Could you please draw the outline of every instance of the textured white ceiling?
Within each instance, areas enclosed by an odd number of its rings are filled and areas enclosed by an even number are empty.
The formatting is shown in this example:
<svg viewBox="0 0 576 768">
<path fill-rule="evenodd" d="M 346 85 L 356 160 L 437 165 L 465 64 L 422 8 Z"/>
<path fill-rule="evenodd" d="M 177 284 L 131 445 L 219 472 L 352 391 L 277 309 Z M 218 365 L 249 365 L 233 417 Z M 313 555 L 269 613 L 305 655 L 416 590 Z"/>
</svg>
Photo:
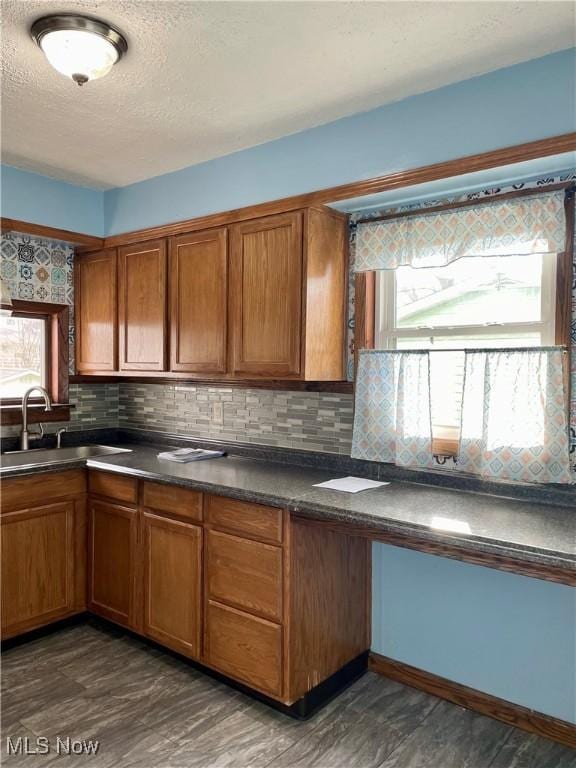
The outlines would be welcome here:
<svg viewBox="0 0 576 768">
<path fill-rule="evenodd" d="M 213 2 L 145 0 L 2 0 L 2 161 L 76 183 L 102 188 L 121 186 L 242 149 L 392 101 L 574 45 L 575 3 L 549 0 L 522 2 L 317 2 Z M 79 88 L 51 68 L 27 33 L 33 20 L 50 12 L 76 10 L 108 20 L 124 31 L 130 46 L 127 56 L 106 77 Z"/>
</svg>

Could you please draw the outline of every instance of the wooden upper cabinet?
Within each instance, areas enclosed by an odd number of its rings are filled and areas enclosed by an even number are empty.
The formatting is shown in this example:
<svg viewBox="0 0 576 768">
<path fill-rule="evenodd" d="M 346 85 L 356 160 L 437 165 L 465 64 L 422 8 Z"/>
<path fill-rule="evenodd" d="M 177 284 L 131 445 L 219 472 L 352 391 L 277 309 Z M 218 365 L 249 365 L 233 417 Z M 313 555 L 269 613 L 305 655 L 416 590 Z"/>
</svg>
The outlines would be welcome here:
<svg viewBox="0 0 576 768">
<path fill-rule="evenodd" d="M 303 261 L 302 212 L 292 212 L 286 214 L 271 216 L 240 223 L 231 227 L 230 276 L 231 324 L 232 330 L 231 373 L 237 375 L 298 378 L 301 371 L 302 291 Z"/>
<path fill-rule="evenodd" d="M 119 272 L 119 370 L 160 371 L 166 370 L 167 354 L 167 252 L 165 239 L 118 248 Z"/>
<path fill-rule="evenodd" d="M 115 249 L 108 249 L 78 257 L 75 270 L 76 334 L 76 367 L 78 372 L 85 373 L 116 370 L 117 364 L 117 255 Z"/>
<path fill-rule="evenodd" d="M 214 373 L 225 373 L 227 366 L 227 282 L 228 278 L 227 233 L 226 227 L 172 238 L 170 242 L 171 343 L 170 370 L 179 372 Z"/>
<path fill-rule="evenodd" d="M 79 256 L 77 271 L 77 372 L 172 372 L 180 377 L 246 380 L 269 379 L 320 381 L 342 381 L 345 377 L 345 357 L 347 294 L 347 217 L 324 207 L 312 207 L 244 221 L 227 226 L 139 243 Z"/>
<path fill-rule="evenodd" d="M 308 208 L 304 216 L 304 234 L 306 271 L 305 288 L 304 377 L 308 380 L 322 381 L 341 380 L 345 378 L 345 362 L 348 262 L 348 227 L 346 218 L 325 208 Z"/>
</svg>

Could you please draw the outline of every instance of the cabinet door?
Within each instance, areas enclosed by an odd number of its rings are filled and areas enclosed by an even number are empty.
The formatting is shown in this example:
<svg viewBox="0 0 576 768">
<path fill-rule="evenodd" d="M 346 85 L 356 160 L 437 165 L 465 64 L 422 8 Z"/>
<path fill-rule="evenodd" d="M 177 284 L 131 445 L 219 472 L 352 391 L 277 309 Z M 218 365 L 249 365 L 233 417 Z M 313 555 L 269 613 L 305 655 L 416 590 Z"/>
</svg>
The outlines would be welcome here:
<svg viewBox="0 0 576 768">
<path fill-rule="evenodd" d="M 90 500 L 89 589 L 89 606 L 92 611 L 120 624 L 132 627 L 136 625 L 135 594 L 138 514 L 136 510 L 103 501 Z"/>
<path fill-rule="evenodd" d="M 74 518 L 74 501 L 65 501 L 3 514 L 1 518 L 1 572 L 1 593 L 2 601 L 1 612 L 2 634 L 6 637 L 49 623 L 74 612 L 76 604 L 74 568 L 75 562 Z"/>
<path fill-rule="evenodd" d="M 228 268 L 227 245 L 227 229 L 222 229 L 199 232 L 172 238 L 170 242 L 171 324 L 171 359 L 170 370 L 187 372 L 226 373 L 227 361 L 227 275 Z"/>
<path fill-rule="evenodd" d="M 231 263 L 230 298 L 232 310 L 232 371 L 236 374 L 275 377 L 297 377 L 301 369 L 302 285 L 303 256 L 302 233 L 302 213 L 296 212 L 253 220 L 235 225 L 231 229 Z"/>
<path fill-rule="evenodd" d="M 149 637 L 190 657 L 200 658 L 201 621 L 201 577 L 202 529 L 198 526 L 161 517 L 145 512 L 144 519 L 144 631 Z"/>
<path fill-rule="evenodd" d="M 166 338 L 167 332 L 166 309 L 166 276 L 167 270 L 165 241 L 159 240 L 122 247 L 118 250 L 119 268 L 119 370 L 166 370 Z"/>
<path fill-rule="evenodd" d="M 75 274 L 76 330 L 76 367 L 79 372 L 112 371 L 117 369 L 117 255 L 115 249 L 109 249 L 79 257 L 76 262 Z"/>
</svg>

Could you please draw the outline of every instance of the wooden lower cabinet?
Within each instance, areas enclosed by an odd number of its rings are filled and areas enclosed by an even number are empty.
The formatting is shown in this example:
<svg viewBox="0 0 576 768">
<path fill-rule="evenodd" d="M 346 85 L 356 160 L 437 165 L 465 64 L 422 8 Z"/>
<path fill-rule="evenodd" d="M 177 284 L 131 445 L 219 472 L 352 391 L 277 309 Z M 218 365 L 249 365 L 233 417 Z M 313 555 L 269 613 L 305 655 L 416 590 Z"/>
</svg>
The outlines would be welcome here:
<svg viewBox="0 0 576 768">
<path fill-rule="evenodd" d="M 187 656 L 198 659 L 201 652 L 201 630 L 202 530 L 200 526 L 174 520 L 144 512 L 143 517 L 144 579 L 144 615 L 143 630 L 146 635 Z"/>
<path fill-rule="evenodd" d="M 2 636 L 13 636 L 84 610 L 86 605 L 91 612 L 156 641 L 284 705 L 292 706 L 311 690 L 363 655 L 369 648 L 369 601 L 370 545 L 366 540 L 323 529 L 322 524 L 298 519 L 285 510 L 107 472 L 75 470 L 6 480 L 2 490 Z M 86 473 L 89 491 L 86 505 Z"/>
<path fill-rule="evenodd" d="M 90 567 L 89 590 L 89 607 L 94 613 L 131 628 L 137 628 L 136 601 L 138 510 L 107 501 L 91 498 L 89 505 L 90 526 L 89 545 L 89 563 Z"/>
<path fill-rule="evenodd" d="M 282 698 L 282 627 L 277 624 L 221 604 L 209 601 L 206 610 L 205 645 L 205 660 L 207 665 L 274 698 Z"/>
<path fill-rule="evenodd" d="M 1 633 L 4 640 L 84 611 L 86 607 L 86 536 L 85 477 L 82 471 L 71 470 L 46 476 L 36 475 L 3 480 L 0 522 L 1 534 Z"/>
</svg>

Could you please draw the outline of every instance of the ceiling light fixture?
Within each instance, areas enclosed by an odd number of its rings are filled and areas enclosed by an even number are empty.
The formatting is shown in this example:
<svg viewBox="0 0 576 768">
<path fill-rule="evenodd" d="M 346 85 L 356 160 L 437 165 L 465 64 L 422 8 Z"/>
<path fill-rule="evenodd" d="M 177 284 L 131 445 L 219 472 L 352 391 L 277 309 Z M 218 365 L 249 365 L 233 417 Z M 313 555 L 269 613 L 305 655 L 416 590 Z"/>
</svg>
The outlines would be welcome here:
<svg viewBox="0 0 576 768">
<path fill-rule="evenodd" d="M 31 35 L 46 56 L 51 65 L 59 72 L 70 78 L 80 86 L 89 81 L 106 75 L 117 61 L 126 53 L 128 48 L 127 41 L 119 31 L 107 23 L 93 18 L 72 14 L 59 14 L 38 18 L 31 27 Z"/>
</svg>

